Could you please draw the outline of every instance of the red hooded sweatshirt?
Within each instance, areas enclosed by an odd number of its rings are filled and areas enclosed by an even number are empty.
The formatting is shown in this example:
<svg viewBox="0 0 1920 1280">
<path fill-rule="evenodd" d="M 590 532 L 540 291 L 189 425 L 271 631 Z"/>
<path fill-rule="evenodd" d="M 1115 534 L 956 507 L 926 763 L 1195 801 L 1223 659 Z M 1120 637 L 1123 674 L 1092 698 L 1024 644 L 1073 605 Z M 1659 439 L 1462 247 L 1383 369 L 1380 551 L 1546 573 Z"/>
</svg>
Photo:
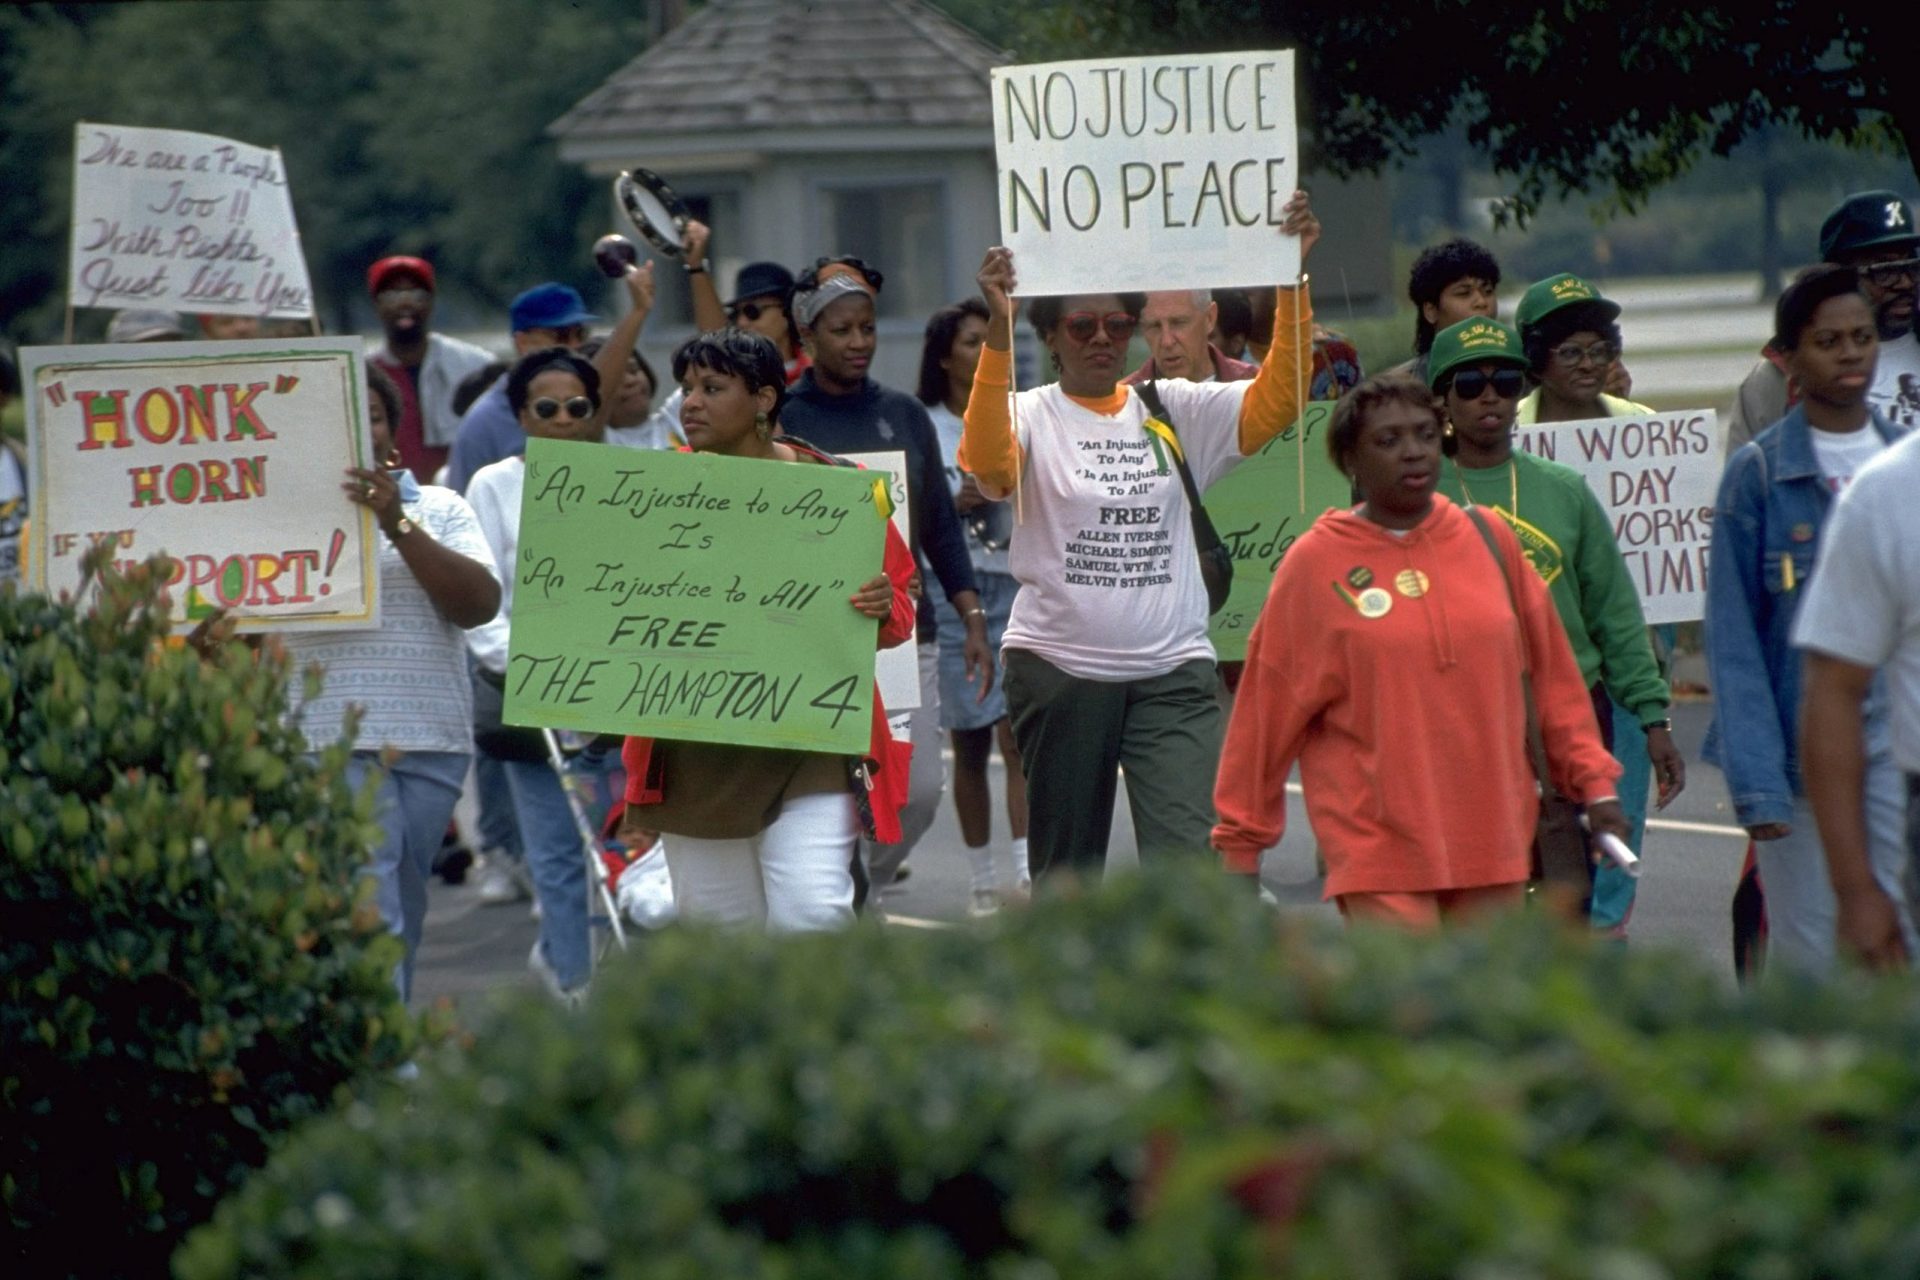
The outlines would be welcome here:
<svg viewBox="0 0 1920 1280">
<path fill-rule="evenodd" d="M 1444 496 L 1435 496 L 1432 514 L 1402 537 L 1350 511 L 1328 512 L 1287 552 L 1249 642 L 1246 669 L 1225 742 L 1214 796 L 1220 817 L 1213 839 L 1229 869 L 1249 873 L 1284 830 L 1288 773 L 1299 762 L 1309 820 L 1327 863 L 1326 897 L 1356 892 L 1423 892 L 1525 881 L 1539 803 L 1526 749 L 1521 662 L 1528 655 L 1550 766 L 1561 793 L 1586 803 L 1613 796 L 1620 769 L 1602 744 L 1589 695 L 1545 585 L 1527 565 L 1505 521 L 1487 522 L 1513 573 L 1505 576 L 1470 519 Z M 1525 638 L 1511 603 L 1506 580 L 1515 584 Z"/>
</svg>

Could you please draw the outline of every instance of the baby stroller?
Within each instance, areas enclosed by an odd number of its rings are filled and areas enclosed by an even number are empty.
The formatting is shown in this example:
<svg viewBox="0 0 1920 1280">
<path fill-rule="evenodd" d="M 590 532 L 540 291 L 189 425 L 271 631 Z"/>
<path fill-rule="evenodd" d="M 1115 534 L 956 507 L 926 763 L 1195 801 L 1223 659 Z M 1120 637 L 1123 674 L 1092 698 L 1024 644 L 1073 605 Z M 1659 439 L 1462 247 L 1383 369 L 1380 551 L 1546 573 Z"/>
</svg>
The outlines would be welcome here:
<svg viewBox="0 0 1920 1280">
<path fill-rule="evenodd" d="M 587 859 L 590 889 L 589 922 L 595 938 L 594 957 L 597 965 L 611 947 L 626 951 L 628 940 L 623 915 L 646 928 L 660 928 L 674 917 L 671 890 L 658 838 L 643 847 L 630 847 L 617 836 L 625 785 L 618 737 L 541 729 L 551 766 L 559 777 Z"/>
</svg>

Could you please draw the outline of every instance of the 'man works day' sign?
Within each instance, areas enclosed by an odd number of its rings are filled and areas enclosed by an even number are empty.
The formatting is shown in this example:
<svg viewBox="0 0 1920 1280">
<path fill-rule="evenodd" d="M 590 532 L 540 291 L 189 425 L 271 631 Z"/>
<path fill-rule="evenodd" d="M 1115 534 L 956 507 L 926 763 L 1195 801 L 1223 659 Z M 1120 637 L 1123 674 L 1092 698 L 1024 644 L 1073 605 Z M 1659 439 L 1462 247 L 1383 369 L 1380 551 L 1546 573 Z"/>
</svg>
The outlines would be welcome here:
<svg viewBox="0 0 1920 1280">
<path fill-rule="evenodd" d="M 848 603 L 854 590 L 883 570 L 885 518 L 875 506 L 876 475 L 853 468 L 746 460 L 533 439 L 528 442 L 517 564 L 501 567 L 516 574 L 504 717 L 509 723 L 861 755 L 869 745 L 877 624 Z"/>
<path fill-rule="evenodd" d="M 348 500 L 341 488 L 349 466 L 367 466 L 370 453 L 359 345 L 325 337 L 244 342 L 99 345 L 23 349 L 22 358 L 32 471 L 31 585 L 59 592 L 79 585 L 83 553 L 99 543 L 111 543 L 122 565 L 165 553 L 173 562 L 171 598 L 177 627 L 187 628 L 216 609 L 228 610 L 244 631 L 376 626 L 378 532 L 370 513 Z"/>
<path fill-rule="evenodd" d="M 1703 409 L 1640 416 L 1520 426 L 1515 433 L 1516 447 L 1579 470 L 1603 506 L 1650 625 L 1690 621 L 1704 618 L 1706 577 L 1716 493 L 1723 468 L 1723 452 L 1715 410 Z M 1525 511 L 1515 523 L 1524 547 L 1538 533 L 1523 526 Z"/>
<path fill-rule="evenodd" d="M 1299 181 L 1292 54 L 1275 52 L 1099 60 L 1009 66 L 993 70 L 991 88 L 1003 243 L 1014 250 L 1022 295 L 1215 287 L 1293 280 L 1299 272 L 1298 239 L 1279 235 L 1283 208 Z"/>
</svg>

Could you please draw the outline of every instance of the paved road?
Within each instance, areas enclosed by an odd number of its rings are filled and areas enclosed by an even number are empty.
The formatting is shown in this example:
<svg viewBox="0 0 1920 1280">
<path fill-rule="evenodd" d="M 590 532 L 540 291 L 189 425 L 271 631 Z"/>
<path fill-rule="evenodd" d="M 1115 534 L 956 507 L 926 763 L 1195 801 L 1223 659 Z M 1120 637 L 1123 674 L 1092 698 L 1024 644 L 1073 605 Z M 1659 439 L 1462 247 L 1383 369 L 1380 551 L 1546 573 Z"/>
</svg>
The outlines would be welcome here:
<svg viewBox="0 0 1920 1280">
<path fill-rule="evenodd" d="M 1658 816 L 1646 842 L 1644 873 L 1630 935 L 1634 946 L 1670 948 L 1691 954 L 1731 980 L 1731 943 L 1728 903 L 1744 850 L 1744 837 L 1734 828 L 1719 772 L 1696 761 L 1710 711 L 1705 703 L 1683 703 L 1675 708 L 1676 734 L 1690 761 L 1689 788 L 1668 813 Z M 483 906 L 473 886 L 435 886 L 416 984 L 422 1002 L 449 996 L 464 1005 L 483 998 L 489 990 L 514 989 L 530 982 L 525 965 L 537 928 L 525 905 Z M 885 903 L 896 927 L 950 927 L 965 920 L 969 889 L 967 862 L 949 802 L 944 802 L 936 824 L 911 857 L 911 877 Z M 1332 913 L 1320 900 L 1310 837 L 1297 792 L 1291 799 L 1289 835 L 1268 857 L 1263 878 L 1286 910 Z M 1132 833 L 1123 796 L 1117 812 L 1111 857 L 1116 866 L 1133 863 Z M 994 795 L 1002 795 L 996 762 Z M 645 935 L 637 935 L 633 945 L 645 946 Z"/>
</svg>

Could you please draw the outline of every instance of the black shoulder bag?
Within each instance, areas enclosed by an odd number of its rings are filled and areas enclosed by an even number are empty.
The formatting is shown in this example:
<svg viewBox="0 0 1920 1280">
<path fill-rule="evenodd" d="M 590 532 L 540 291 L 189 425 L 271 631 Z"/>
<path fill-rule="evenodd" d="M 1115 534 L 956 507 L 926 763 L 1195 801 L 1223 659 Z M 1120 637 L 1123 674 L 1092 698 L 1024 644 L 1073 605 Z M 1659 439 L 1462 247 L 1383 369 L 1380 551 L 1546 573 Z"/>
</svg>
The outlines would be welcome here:
<svg viewBox="0 0 1920 1280">
<path fill-rule="evenodd" d="M 1226 604 L 1231 589 L 1234 567 L 1231 553 L 1221 540 L 1203 504 L 1182 448 L 1176 448 L 1171 451 L 1189 504 L 1193 532 L 1209 606 L 1209 614 L 1216 613 Z M 1153 417 L 1166 424 L 1177 440 L 1177 429 L 1166 409 L 1154 381 L 1150 380 L 1135 387 Z"/>
</svg>

